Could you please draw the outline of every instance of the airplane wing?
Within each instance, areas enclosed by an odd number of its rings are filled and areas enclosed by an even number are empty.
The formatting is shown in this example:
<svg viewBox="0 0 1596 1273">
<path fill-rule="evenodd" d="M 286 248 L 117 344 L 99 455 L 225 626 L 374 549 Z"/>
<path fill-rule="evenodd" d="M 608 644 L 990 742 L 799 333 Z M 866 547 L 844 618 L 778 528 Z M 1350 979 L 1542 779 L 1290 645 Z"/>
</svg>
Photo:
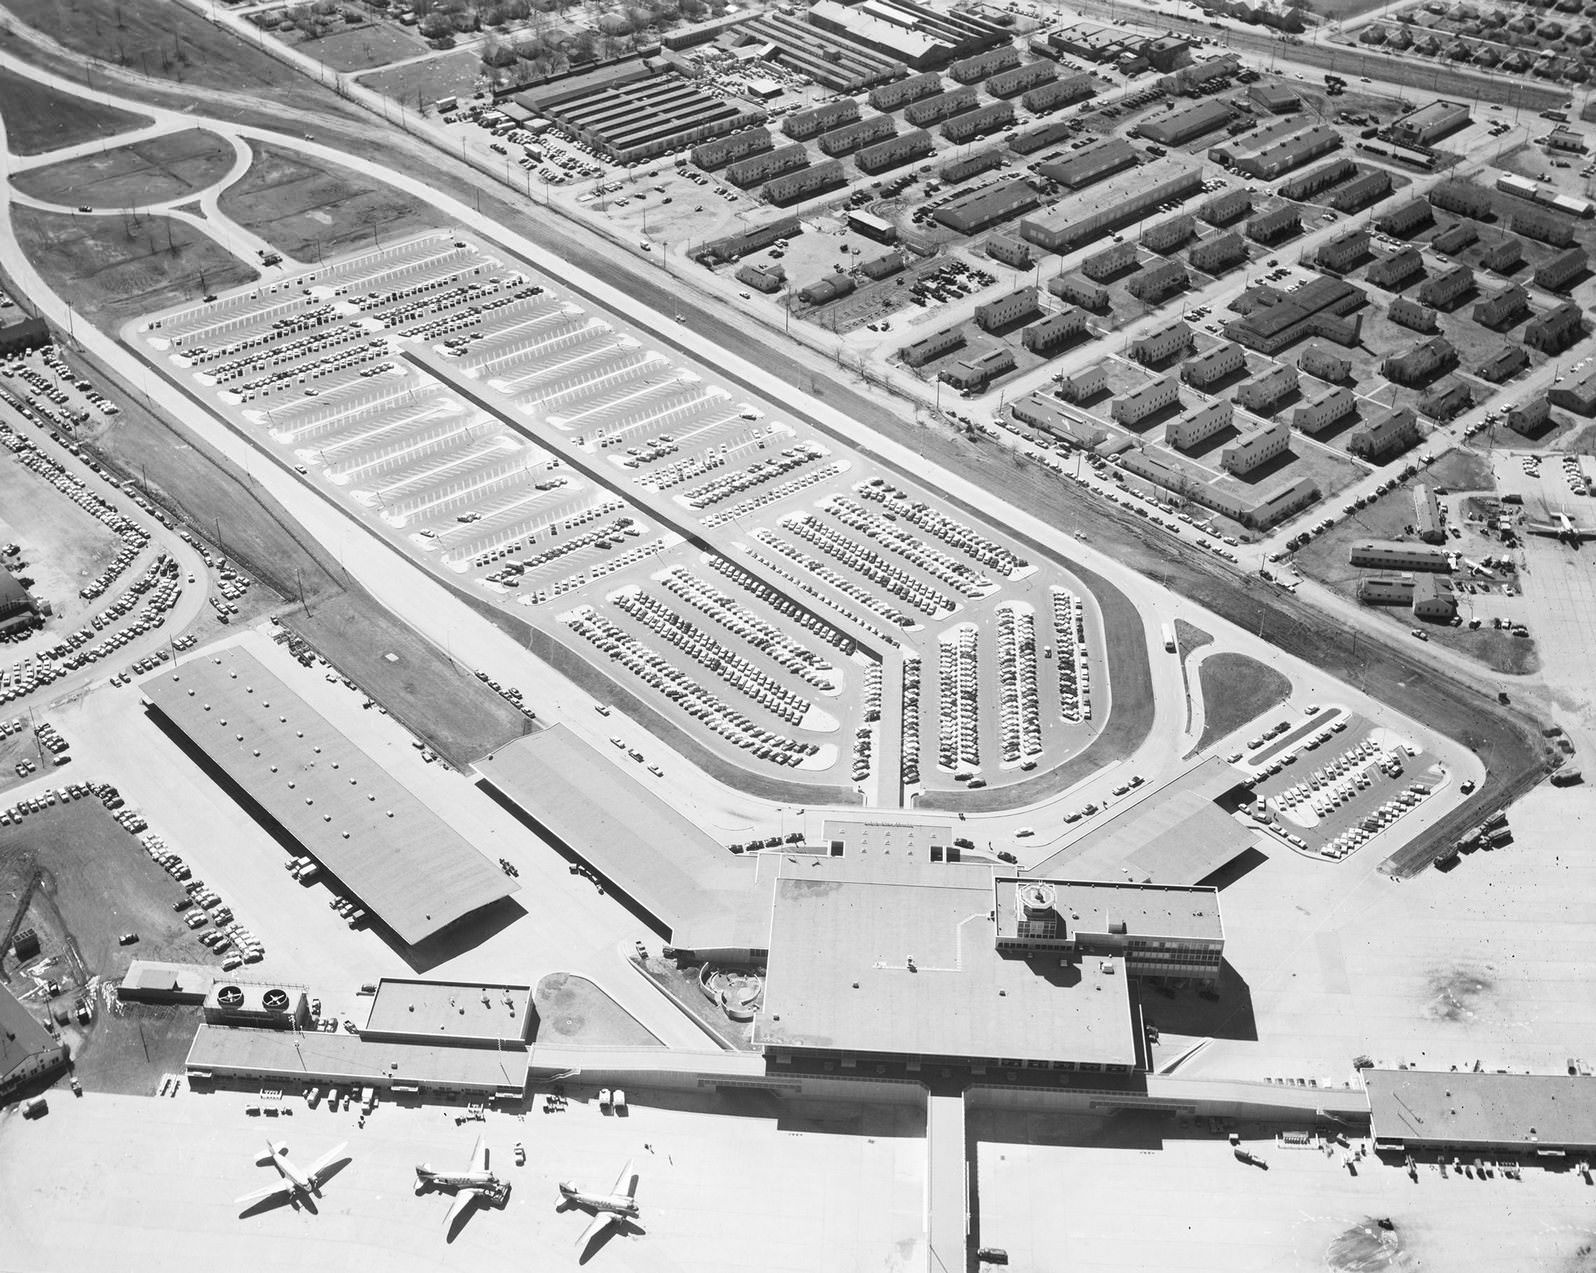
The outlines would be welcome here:
<svg viewBox="0 0 1596 1273">
<path fill-rule="evenodd" d="M 488 1152 L 482 1136 L 479 1135 L 473 1150 L 468 1171 L 473 1172 L 483 1172 L 488 1170 Z"/>
<path fill-rule="evenodd" d="M 579 1237 L 576 1244 L 579 1250 L 584 1249 L 612 1223 L 616 1221 L 618 1217 L 614 1212 L 600 1211 Z"/>
<path fill-rule="evenodd" d="M 444 1226 L 446 1230 L 451 1230 L 458 1219 L 476 1203 L 478 1196 L 476 1191 L 468 1189 L 460 1189 L 456 1193 L 444 1219 Z"/>
<path fill-rule="evenodd" d="M 340 1157 L 347 1145 L 346 1141 L 334 1147 L 322 1155 L 306 1169 L 305 1174 L 309 1179 L 318 1183 L 322 1175 L 331 1164 Z"/>
<path fill-rule="evenodd" d="M 292 1185 L 284 1179 L 278 1182 L 245 1195 L 236 1200 L 235 1205 L 242 1206 L 248 1206 L 274 1196 L 288 1193 L 292 1189 Z"/>
<path fill-rule="evenodd" d="M 634 1170 L 634 1160 L 628 1160 L 617 1179 L 615 1186 L 612 1192 L 616 1194 L 624 1193 L 629 1197 L 635 1197 L 639 1181 L 638 1175 Z"/>
</svg>

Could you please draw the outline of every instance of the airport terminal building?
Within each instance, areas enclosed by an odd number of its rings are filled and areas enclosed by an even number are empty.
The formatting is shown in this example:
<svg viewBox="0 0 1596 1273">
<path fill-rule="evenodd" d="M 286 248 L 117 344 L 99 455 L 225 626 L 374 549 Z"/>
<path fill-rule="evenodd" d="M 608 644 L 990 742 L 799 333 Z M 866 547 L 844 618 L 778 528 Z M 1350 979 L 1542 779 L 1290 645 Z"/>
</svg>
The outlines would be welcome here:
<svg viewBox="0 0 1596 1273">
<path fill-rule="evenodd" d="M 1147 975 L 1208 980 L 1217 977 L 1224 948 L 1215 889 L 1002 877 L 980 862 L 876 868 L 862 861 L 818 859 L 786 868 L 775 887 L 765 1005 L 754 1034 L 772 1075 L 786 1067 L 846 1072 L 886 1063 L 904 1064 L 911 1074 L 928 1065 L 1126 1074 L 1145 1069 L 1146 1053 L 1134 978 Z"/>
</svg>

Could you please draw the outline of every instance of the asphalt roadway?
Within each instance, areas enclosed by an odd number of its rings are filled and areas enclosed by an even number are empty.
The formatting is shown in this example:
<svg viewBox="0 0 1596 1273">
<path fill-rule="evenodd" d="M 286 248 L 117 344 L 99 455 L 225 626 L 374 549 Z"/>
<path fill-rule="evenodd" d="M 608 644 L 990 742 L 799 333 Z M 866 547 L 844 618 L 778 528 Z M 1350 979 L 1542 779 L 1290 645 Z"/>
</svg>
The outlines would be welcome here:
<svg viewBox="0 0 1596 1273">
<path fill-rule="evenodd" d="M 970 464 L 969 445 L 943 431 L 908 424 L 891 408 L 791 355 L 739 315 L 707 310 L 692 289 L 676 285 L 673 274 L 642 265 L 584 226 L 556 223 L 540 209 L 518 210 L 497 197 L 499 182 L 408 135 L 390 134 L 391 146 L 306 113 L 302 122 L 317 129 L 325 145 L 334 142 L 456 197 L 464 184 L 487 191 L 488 211 L 510 229 L 584 273 L 659 312 L 679 312 L 694 337 L 709 340 L 802 392 L 889 441 L 972 478 L 1006 501 L 1055 519 L 1057 525 L 1112 545 L 1115 559 L 1213 611 L 1296 658 L 1352 683 L 1379 700 L 1474 749 L 1490 774 L 1470 803 L 1391 859 L 1389 869 L 1406 874 L 1426 864 L 1446 839 L 1536 782 L 1544 771 L 1533 720 L 1503 710 L 1479 690 L 1377 637 L 1347 640 L 1306 604 L 1196 557 L 1195 550 L 1150 536 L 1132 517 L 1108 514 L 1096 501 L 1071 500 L 1071 488 L 1045 470 L 1007 460 L 1001 484 Z M 114 76 L 130 98 L 161 97 L 135 76 Z M 896 473 L 904 470 L 882 457 L 865 436 L 855 433 L 848 441 Z M 262 125 L 285 131 L 284 108 L 262 102 Z M 692 350 L 656 327 L 658 337 L 690 357 Z M 794 402 L 790 409 L 817 427 L 826 428 Z M 229 115 L 237 118 L 245 102 L 231 96 Z M 1310 46 L 1289 46 L 1294 56 Z"/>
</svg>

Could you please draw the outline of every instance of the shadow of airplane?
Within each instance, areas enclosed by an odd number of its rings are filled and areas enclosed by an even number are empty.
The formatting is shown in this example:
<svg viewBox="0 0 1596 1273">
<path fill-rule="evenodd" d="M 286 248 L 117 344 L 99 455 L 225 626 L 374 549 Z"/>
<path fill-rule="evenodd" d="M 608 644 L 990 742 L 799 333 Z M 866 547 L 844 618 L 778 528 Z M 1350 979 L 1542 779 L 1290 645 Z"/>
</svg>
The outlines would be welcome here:
<svg viewBox="0 0 1596 1273">
<path fill-rule="evenodd" d="M 584 1265 L 597 1256 L 600 1251 L 618 1236 L 634 1237 L 646 1235 L 646 1229 L 629 1219 L 619 1219 L 610 1225 L 588 1243 L 579 1260 L 579 1265 Z"/>
<path fill-rule="evenodd" d="M 451 1221 L 446 1232 L 446 1243 L 453 1243 L 465 1226 L 471 1216 L 482 1209 L 504 1210 L 508 1203 L 508 1195 L 499 1200 L 495 1200 L 485 1197 L 480 1193 L 473 1192 L 468 1202 Z"/>
</svg>

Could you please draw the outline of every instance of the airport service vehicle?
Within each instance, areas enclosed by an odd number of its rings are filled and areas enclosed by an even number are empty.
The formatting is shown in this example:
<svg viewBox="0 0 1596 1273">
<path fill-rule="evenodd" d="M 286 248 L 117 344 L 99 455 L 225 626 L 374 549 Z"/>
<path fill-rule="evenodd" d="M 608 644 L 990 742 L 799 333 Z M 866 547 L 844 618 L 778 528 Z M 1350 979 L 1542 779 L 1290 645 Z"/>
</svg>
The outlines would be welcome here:
<svg viewBox="0 0 1596 1273">
<path fill-rule="evenodd" d="M 286 1195 L 291 1206 L 296 1207 L 302 1203 L 311 1211 L 315 1211 L 313 1199 L 321 1195 L 321 1187 L 331 1167 L 346 1147 L 347 1142 L 340 1143 L 322 1155 L 307 1167 L 301 1169 L 289 1159 L 287 1143 L 267 1140 L 267 1154 L 257 1159 L 257 1165 L 272 1164 L 281 1176 L 281 1181 L 238 1198 L 236 1204 L 246 1206 L 280 1194 Z"/>
<path fill-rule="evenodd" d="M 418 1196 L 434 1189 L 454 1193 L 454 1200 L 445 1216 L 444 1225 L 450 1229 L 479 1199 L 500 1207 L 510 1196 L 511 1184 L 489 1171 L 489 1152 L 480 1135 L 473 1149 L 468 1167 L 460 1172 L 440 1172 L 427 1163 L 417 1165 L 415 1190 Z"/>
<path fill-rule="evenodd" d="M 577 1240 L 578 1249 L 583 1249 L 612 1223 L 637 1218 L 640 1214 L 635 1195 L 639 1181 L 633 1162 L 629 1159 L 617 1179 L 613 1191 L 607 1194 L 585 1194 L 573 1182 L 561 1181 L 558 1186 L 562 1199 L 562 1204 L 593 1212 L 595 1217 Z"/>
</svg>

